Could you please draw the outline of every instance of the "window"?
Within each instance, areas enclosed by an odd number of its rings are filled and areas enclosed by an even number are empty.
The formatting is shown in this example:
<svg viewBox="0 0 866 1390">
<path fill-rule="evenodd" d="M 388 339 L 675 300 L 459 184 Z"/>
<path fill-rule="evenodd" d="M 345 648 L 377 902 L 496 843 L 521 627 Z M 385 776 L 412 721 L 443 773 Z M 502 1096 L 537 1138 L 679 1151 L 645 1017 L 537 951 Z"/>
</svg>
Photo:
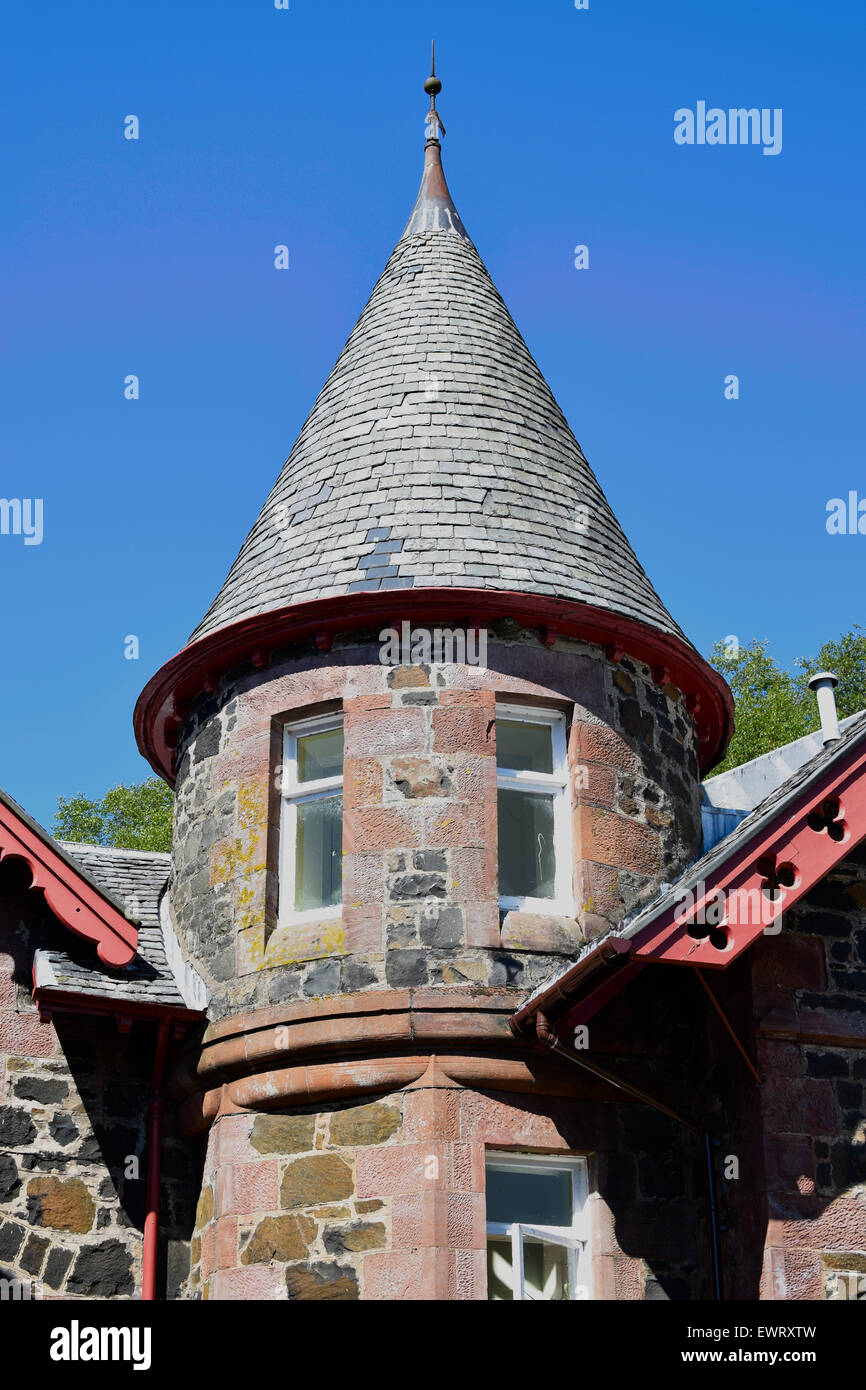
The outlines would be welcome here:
<svg viewBox="0 0 866 1390">
<path fill-rule="evenodd" d="M 499 882 L 500 904 L 503 908 L 571 914 L 573 910 L 564 715 L 554 712 L 499 705 L 496 719 L 498 795 Z"/>
<path fill-rule="evenodd" d="M 343 730 L 341 717 L 332 716 L 298 722 L 285 727 L 282 790 L 280 899 L 280 921 L 338 915 L 341 908 L 342 872 L 342 832 Z"/>
<path fill-rule="evenodd" d="M 490 1154 L 486 1167 L 488 1299 L 494 1301 L 576 1301 L 590 1297 L 586 1160 L 579 1158 L 539 1158 Z"/>
</svg>

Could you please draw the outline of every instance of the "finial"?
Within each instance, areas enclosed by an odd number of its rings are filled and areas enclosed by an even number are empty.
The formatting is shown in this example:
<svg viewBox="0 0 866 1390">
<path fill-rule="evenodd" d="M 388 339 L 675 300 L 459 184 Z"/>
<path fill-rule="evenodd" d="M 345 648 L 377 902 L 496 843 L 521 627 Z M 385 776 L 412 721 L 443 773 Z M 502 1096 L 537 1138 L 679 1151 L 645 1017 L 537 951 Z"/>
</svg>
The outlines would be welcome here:
<svg viewBox="0 0 866 1390">
<path fill-rule="evenodd" d="M 442 88 L 441 80 L 435 75 L 435 41 L 431 41 L 431 75 L 424 81 L 424 89 L 430 96 L 430 108 L 426 118 L 428 133 L 427 137 L 428 141 L 438 141 L 438 130 L 444 136 L 446 132 L 436 107 L 436 97 Z"/>
</svg>

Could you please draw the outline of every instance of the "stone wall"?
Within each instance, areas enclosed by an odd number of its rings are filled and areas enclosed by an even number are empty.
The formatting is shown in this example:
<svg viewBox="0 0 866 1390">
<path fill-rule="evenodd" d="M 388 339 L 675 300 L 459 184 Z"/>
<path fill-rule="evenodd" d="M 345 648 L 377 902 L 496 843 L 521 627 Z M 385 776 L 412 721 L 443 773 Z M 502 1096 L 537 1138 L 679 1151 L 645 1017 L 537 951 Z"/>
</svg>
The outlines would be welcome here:
<svg viewBox="0 0 866 1390">
<path fill-rule="evenodd" d="M 289 1000 L 385 986 L 410 987 L 460 982 L 529 989 L 549 975 L 556 956 L 569 956 L 653 893 L 659 879 L 671 879 L 699 848 L 700 825 L 694 724 L 676 689 L 657 686 L 650 671 L 625 658 L 611 663 L 599 649 L 563 640 L 548 647 L 536 636 L 504 621 L 488 640 L 488 668 L 449 665 L 389 668 L 379 663 L 379 644 L 348 640 L 329 653 L 277 655 L 268 668 L 239 673 L 193 710 L 179 752 L 171 905 L 180 939 L 214 993 L 214 1018 Z M 574 837 L 574 918 L 511 913 L 501 921 L 498 904 L 494 706 L 498 697 L 559 708 L 567 715 Z M 343 912 L 340 920 L 278 925 L 279 795 L 282 721 L 331 708 L 343 711 L 345 723 Z"/>
<path fill-rule="evenodd" d="M 866 936 L 866 848 L 860 846 L 787 914 L 781 935 L 763 938 L 754 948 L 754 992 L 760 1069 L 766 1077 L 762 1091 L 767 1226 L 762 1297 L 783 1299 L 866 1298 Z"/>
<path fill-rule="evenodd" d="M 711 1289 L 702 1138 L 644 1104 L 615 1102 L 612 1088 L 565 1064 L 539 1062 L 532 1093 L 475 1089 L 453 1078 L 465 1059 L 449 1052 L 445 1036 L 441 1052 L 430 1058 L 416 1081 L 400 1090 L 325 1107 L 303 1106 L 256 1112 L 222 1111 L 211 1128 L 188 1289 L 191 1298 L 299 1300 L 482 1300 L 487 1298 L 485 1160 L 489 1150 L 587 1156 L 590 1182 L 592 1298 L 621 1300 L 707 1298 Z M 705 1009 L 688 972 L 658 969 L 639 979 L 590 1026 L 592 1057 L 693 1119 L 702 1120 L 706 1098 Z"/>
<path fill-rule="evenodd" d="M 45 1298 L 132 1298 L 140 1296 L 142 1230 L 145 1206 L 145 1128 L 155 1037 L 155 1025 L 134 1022 L 128 1035 L 119 1033 L 113 1018 L 55 1015 L 52 1022 L 42 1022 L 30 997 L 33 952 L 38 946 L 55 947 L 69 943 L 70 933 L 54 921 L 37 894 L 23 890 L 13 865 L 0 864 L 0 1278 L 18 1280 L 22 1293 Z M 170 1106 L 163 1160 L 160 1287 L 173 1297 L 188 1268 L 188 1244 L 198 1183 L 196 1142 L 176 1137 Z"/>
</svg>

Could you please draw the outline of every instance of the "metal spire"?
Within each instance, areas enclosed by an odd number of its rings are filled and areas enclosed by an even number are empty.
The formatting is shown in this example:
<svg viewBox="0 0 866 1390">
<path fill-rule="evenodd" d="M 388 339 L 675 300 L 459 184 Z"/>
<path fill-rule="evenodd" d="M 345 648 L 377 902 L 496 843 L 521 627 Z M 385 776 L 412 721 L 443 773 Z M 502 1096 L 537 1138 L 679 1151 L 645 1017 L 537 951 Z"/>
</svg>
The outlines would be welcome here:
<svg viewBox="0 0 866 1390">
<path fill-rule="evenodd" d="M 446 132 L 436 107 L 436 97 L 442 88 L 442 83 L 435 73 L 435 41 L 431 41 L 431 75 L 424 81 L 424 89 L 430 96 L 430 108 L 426 118 L 428 130 L 428 141 L 438 140 L 437 131 L 441 131 L 443 137 Z"/>
</svg>

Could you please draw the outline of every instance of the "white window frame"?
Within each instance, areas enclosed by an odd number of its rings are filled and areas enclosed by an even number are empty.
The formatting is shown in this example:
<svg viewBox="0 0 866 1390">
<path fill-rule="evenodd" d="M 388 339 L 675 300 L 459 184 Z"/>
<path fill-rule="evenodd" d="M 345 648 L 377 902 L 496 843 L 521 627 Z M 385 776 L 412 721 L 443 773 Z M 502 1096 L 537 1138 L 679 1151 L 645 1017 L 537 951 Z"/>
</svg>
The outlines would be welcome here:
<svg viewBox="0 0 866 1390">
<path fill-rule="evenodd" d="M 534 1173 L 555 1170 L 571 1173 L 572 1221 L 569 1227 L 537 1226 L 532 1224 L 487 1222 L 487 1238 L 510 1238 L 512 1246 L 512 1271 L 515 1283 L 512 1289 L 515 1301 L 534 1301 L 526 1297 L 523 1245 L 526 1237 L 567 1249 L 569 1301 L 583 1301 L 592 1298 L 590 1247 L 590 1219 L 588 1170 L 586 1157 L 515 1154 L 488 1151 L 486 1155 L 486 1169 L 508 1169 Z"/>
<path fill-rule="evenodd" d="M 530 896 L 500 896 L 499 903 L 503 910 L 519 910 L 549 915 L 574 916 L 572 872 L 570 796 L 566 744 L 566 716 L 560 711 L 535 707 L 496 703 L 495 718 L 549 726 L 552 731 L 552 750 L 553 772 L 549 774 L 500 768 L 497 752 L 497 788 L 553 794 L 555 875 L 553 899 Z"/>
<path fill-rule="evenodd" d="M 298 782 L 297 767 L 298 737 L 342 727 L 344 718 L 340 712 L 290 722 L 283 727 L 283 759 L 281 780 L 280 857 L 278 925 L 339 918 L 342 913 L 342 903 L 299 911 L 295 910 L 297 833 L 297 806 L 302 803 L 323 798 L 343 789 L 344 775 L 304 782 Z"/>
</svg>

